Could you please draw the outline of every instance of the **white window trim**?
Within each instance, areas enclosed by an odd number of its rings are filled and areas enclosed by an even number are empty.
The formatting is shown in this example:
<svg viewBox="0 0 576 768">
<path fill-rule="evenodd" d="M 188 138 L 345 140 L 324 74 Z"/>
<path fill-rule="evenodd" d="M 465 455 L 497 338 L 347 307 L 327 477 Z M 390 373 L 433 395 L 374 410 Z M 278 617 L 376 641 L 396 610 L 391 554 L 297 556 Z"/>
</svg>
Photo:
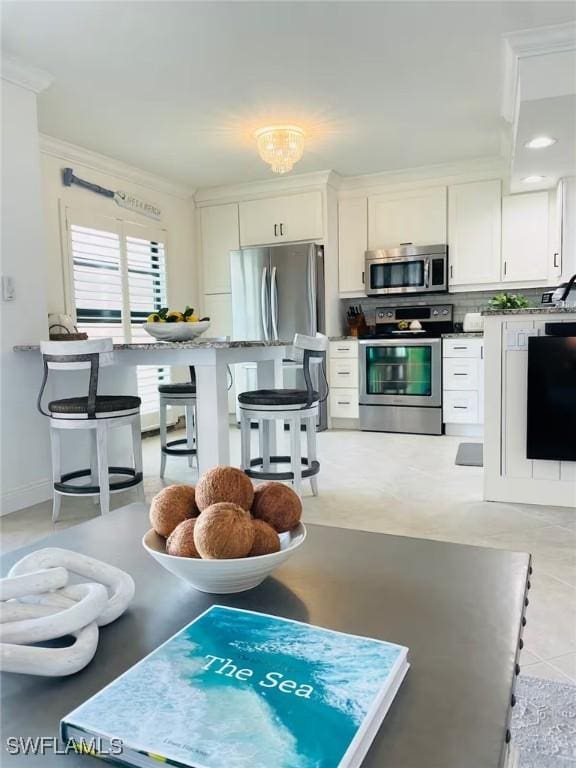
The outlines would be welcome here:
<svg viewBox="0 0 576 768">
<path fill-rule="evenodd" d="M 116 216 L 111 216 L 86 208 L 68 205 L 60 198 L 59 203 L 62 267 L 64 293 L 65 311 L 77 325 L 77 317 L 74 288 L 74 260 L 69 223 L 106 230 L 119 234 L 121 257 L 123 299 L 125 306 L 130 306 L 127 273 L 128 269 L 126 240 L 129 236 L 143 239 L 156 240 L 163 243 L 166 267 L 168 256 L 168 230 Z M 159 412 L 142 414 L 142 431 L 158 428 L 159 424 Z M 124 336 L 130 338 L 130 315 L 122 312 L 122 324 Z M 168 407 L 168 424 L 175 424 L 178 416 L 173 409 Z M 169 306 L 168 281 L 166 274 L 166 305 Z"/>
</svg>

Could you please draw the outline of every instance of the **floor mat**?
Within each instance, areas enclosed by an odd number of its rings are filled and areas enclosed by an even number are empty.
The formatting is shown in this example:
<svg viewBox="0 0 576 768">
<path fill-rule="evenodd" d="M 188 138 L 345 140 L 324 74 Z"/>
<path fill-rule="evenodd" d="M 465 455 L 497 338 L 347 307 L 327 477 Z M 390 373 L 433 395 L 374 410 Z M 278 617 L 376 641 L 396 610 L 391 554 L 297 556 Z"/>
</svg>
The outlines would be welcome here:
<svg viewBox="0 0 576 768">
<path fill-rule="evenodd" d="M 519 676 L 515 692 L 516 704 L 512 711 L 512 742 L 519 754 L 519 768 L 576 768 L 576 688 L 573 684 Z"/>
<path fill-rule="evenodd" d="M 455 461 L 455 465 L 466 466 L 483 466 L 483 443 L 461 443 L 458 448 Z"/>
</svg>

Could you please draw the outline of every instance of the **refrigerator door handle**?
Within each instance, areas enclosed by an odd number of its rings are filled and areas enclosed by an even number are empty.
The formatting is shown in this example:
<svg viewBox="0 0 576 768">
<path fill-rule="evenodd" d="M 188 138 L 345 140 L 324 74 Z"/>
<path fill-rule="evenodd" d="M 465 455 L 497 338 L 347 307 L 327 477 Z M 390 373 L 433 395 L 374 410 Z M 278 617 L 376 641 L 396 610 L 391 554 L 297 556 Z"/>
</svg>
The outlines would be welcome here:
<svg viewBox="0 0 576 768">
<path fill-rule="evenodd" d="M 307 293 L 307 297 L 309 310 L 309 314 L 311 326 L 309 332 L 313 337 L 317 331 L 317 324 L 316 297 L 317 293 L 316 276 L 316 250 L 314 246 L 311 246 L 308 256 Z"/>
<path fill-rule="evenodd" d="M 272 269 L 271 278 L 271 306 L 272 328 L 274 340 L 278 341 L 278 302 L 277 281 L 276 274 L 278 269 L 274 266 Z"/>
<path fill-rule="evenodd" d="M 261 318 L 263 331 L 265 340 L 269 342 L 269 334 L 267 310 L 267 268 L 263 266 L 261 278 Z"/>
</svg>

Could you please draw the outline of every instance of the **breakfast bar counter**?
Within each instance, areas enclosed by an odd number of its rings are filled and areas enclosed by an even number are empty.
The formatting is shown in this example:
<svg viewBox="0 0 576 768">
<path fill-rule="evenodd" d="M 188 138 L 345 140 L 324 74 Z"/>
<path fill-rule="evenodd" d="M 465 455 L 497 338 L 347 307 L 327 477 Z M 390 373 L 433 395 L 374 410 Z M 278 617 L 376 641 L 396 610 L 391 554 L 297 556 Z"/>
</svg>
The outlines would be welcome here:
<svg viewBox="0 0 576 768">
<path fill-rule="evenodd" d="M 289 341 L 258 341 L 228 340 L 204 338 L 187 342 L 154 342 L 114 344 L 114 363 L 118 366 L 195 366 L 198 404 L 197 423 L 199 469 L 200 473 L 216 465 L 226 465 L 230 464 L 228 409 L 228 384 L 227 365 L 248 362 L 257 364 L 258 389 L 282 388 L 282 360 L 286 357 Z M 37 344 L 14 346 L 14 352 L 39 353 L 41 347 Z M 275 453 L 274 442 L 271 447 Z"/>
</svg>

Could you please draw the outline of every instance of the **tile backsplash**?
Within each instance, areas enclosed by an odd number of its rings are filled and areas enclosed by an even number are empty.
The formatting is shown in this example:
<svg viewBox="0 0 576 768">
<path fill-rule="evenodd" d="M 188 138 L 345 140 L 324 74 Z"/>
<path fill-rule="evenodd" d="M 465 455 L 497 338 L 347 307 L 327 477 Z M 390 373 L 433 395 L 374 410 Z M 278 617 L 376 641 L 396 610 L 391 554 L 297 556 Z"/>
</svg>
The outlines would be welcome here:
<svg viewBox="0 0 576 768">
<path fill-rule="evenodd" d="M 353 299 L 341 299 L 342 332 L 346 332 L 347 327 L 346 318 L 346 313 L 349 306 L 361 304 L 364 311 L 368 325 L 374 324 L 375 309 L 379 307 L 394 306 L 410 306 L 444 304 L 452 304 L 454 308 L 454 322 L 462 324 L 466 313 L 471 312 L 478 312 L 485 308 L 490 298 L 501 291 L 495 291 L 450 293 L 395 297 L 368 297 Z M 542 293 L 548 288 L 528 288 L 524 289 L 510 290 L 510 293 L 522 295 L 528 299 L 530 306 L 539 306 Z"/>
</svg>

